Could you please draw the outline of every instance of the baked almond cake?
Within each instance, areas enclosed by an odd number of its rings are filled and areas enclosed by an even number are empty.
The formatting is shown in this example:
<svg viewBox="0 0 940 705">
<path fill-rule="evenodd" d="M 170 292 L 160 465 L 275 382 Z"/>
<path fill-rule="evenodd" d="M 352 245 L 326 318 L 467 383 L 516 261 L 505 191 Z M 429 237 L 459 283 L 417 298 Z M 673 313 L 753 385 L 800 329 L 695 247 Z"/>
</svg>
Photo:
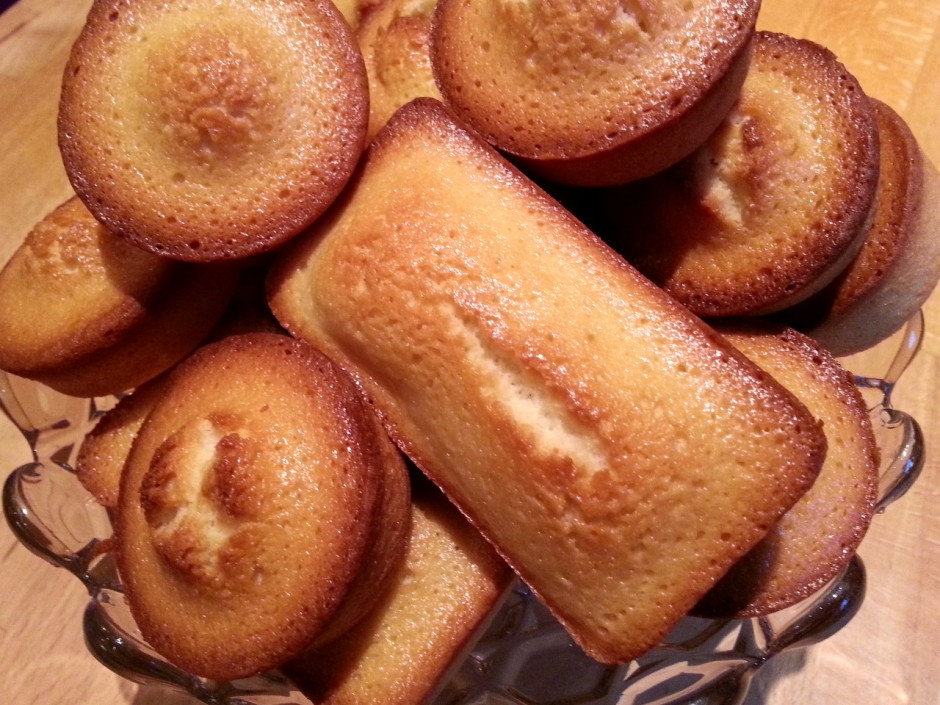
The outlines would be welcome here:
<svg viewBox="0 0 940 705">
<path fill-rule="evenodd" d="M 215 325 L 233 296 L 238 270 L 227 264 L 210 265 L 173 262 L 134 247 L 99 223 L 77 197 L 73 197 L 49 213 L 33 228 L 0 273 L 0 369 L 44 383 L 62 393 L 81 397 L 102 396 L 126 391 L 162 373 L 190 352 Z"/>
<path fill-rule="evenodd" d="M 878 491 L 879 453 L 867 407 L 851 375 L 820 344 L 788 327 L 753 322 L 723 325 L 718 329 L 726 339 L 800 398 L 823 425 L 828 449 L 825 463 L 812 488 L 775 525 L 769 534 L 725 575 L 696 608 L 696 613 L 724 617 L 751 617 L 775 612 L 805 599 L 845 569 L 865 535 L 873 516 Z"/>
<path fill-rule="evenodd" d="M 382 414 L 397 444 L 436 482 L 557 616 L 589 654 L 605 662 L 627 661 L 652 647 L 742 554 L 746 553 L 811 485 L 825 455 L 825 437 L 806 407 L 680 305 L 640 275 L 480 139 L 460 126 L 440 102 L 420 98 L 401 109 L 374 140 L 358 177 L 330 215 L 284 253 L 272 270 L 269 288 L 273 312 L 292 334 L 316 345 L 354 375 Z"/>
<path fill-rule="evenodd" d="M 306 696 L 319 705 L 410 705 L 427 702 L 445 673 L 471 643 L 503 597 L 513 574 L 493 549 L 444 496 L 426 480 L 416 476 L 412 496 L 412 530 L 406 556 L 389 587 L 374 610 L 346 634 L 322 648 L 308 652 L 286 664 L 284 670 Z"/>
<path fill-rule="evenodd" d="M 430 61 L 429 42 L 432 15 L 435 5 L 434 0 L 383 0 L 372 8 L 363 19 L 356 33 L 356 37 L 363 55 L 369 81 L 370 109 L 369 139 L 371 139 L 399 107 L 417 97 L 440 97 L 440 93 L 435 83 Z"/>
<path fill-rule="evenodd" d="M 133 0 L 96 0 L 65 68 L 59 111 L 59 143 L 66 171 L 78 195 L 95 215 L 113 231 L 142 248 L 174 258 L 201 261 L 242 257 L 271 249 L 296 234 L 320 214 L 342 188 L 360 156 L 368 120 L 368 90 L 362 59 L 347 23 L 329 0 Z"/>
<path fill-rule="evenodd" d="M 170 373 L 161 395 L 136 434 L 121 479 L 115 525 L 118 565 L 131 611 L 145 639 L 169 661 L 193 673 L 222 681 L 260 673 L 345 632 L 375 604 L 403 557 L 409 530 L 410 503 L 407 471 L 401 458 L 349 377 L 315 349 L 286 335 L 258 333 L 232 336 L 201 348 Z"/>
<path fill-rule="evenodd" d="M 808 41 L 769 32 L 758 32 L 750 68 L 735 107 L 703 146 L 676 166 L 639 184 L 599 194 L 591 222 L 598 232 L 640 270 L 699 316 L 708 317 L 767 314 L 790 306 L 822 289 L 844 269 L 862 246 L 875 199 L 879 170 L 878 130 L 870 102 L 855 79 L 828 49 Z"/>
<path fill-rule="evenodd" d="M 940 201 L 940 173 L 924 154 L 906 122 L 890 106 L 876 99 L 871 99 L 880 135 L 880 175 L 873 213 L 861 250 L 845 270 L 824 290 L 802 303 L 781 313 L 782 319 L 810 334 L 836 355 L 843 356 L 860 352 L 877 344 L 901 328 L 926 301 L 940 278 L 940 210 L 934 205 Z"/>
<path fill-rule="evenodd" d="M 706 140 L 734 103 L 747 69 L 759 4 L 758 0 L 704 0 L 700 2 L 583 0 L 440 0 L 436 6 L 431 37 L 432 68 L 445 102 L 488 141 L 537 174 L 566 183 L 591 186 L 623 183 L 652 174 L 681 159 Z"/>
<path fill-rule="evenodd" d="M 410 530 L 404 554 L 370 612 L 339 637 L 290 659 L 281 667 L 305 695 L 320 705 L 411 705 L 424 701 L 496 609 L 514 576 L 492 547 L 427 479 L 415 470 L 410 474 L 412 499 Z M 103 416 L 81 445 L 76 470 L 83 485 L 106 507 L 116 507 L 122 470 L 135 438 L 147 415 L 164 393 L 163 376 L 127 396 Z"/>
</svg>

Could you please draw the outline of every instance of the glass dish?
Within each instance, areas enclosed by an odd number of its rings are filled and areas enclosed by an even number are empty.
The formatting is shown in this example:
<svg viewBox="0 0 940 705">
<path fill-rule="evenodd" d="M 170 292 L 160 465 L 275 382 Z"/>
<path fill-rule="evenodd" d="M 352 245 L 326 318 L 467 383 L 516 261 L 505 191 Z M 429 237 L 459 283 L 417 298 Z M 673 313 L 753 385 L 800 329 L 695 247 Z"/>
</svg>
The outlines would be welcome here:
<svg viewBox="0 0 940 705">
<path fill-rule="evenodd" d="M 739 705 L 744 699 L 753 676 L 778 653 L 815 644 L 836 632 L 854 616 L 864 599 L 866 578 L 861 558 L 855 557 L 843 574 L 813 596 L 795 606 L 766 617 L 744 620 L 684 619 L 662 644 L 631 664 L 609 667 L 587 658 L 550 615 L 520 583 L 512 588 L 467 652 L 443 679 L 430 703 L 444 705 Z M 217 705 L 285 705 L 308 702 L 277 672 L 235 682 L 215 682 L 193 676 L 166 662 L 141 639 L 125 603 L 112 556 L 106 551 L 111 530 L 108 515 L 80 485 L 71 470 L 81 439 L 116 399 L 80 399 L 60 395 L 38 384 L 0 373 L 0 405 L 31 445 L 33 461 L 12 471 L 2 490 L 4 514 L 18 540 L 43 559 L 74 574 L 91 596 L 84 613 L 84 634 L 89 651 L 104 665 L 130 681 L 182 691 L 205 703 Z M 911 488 L 923 464 L 923 438 L 916 420 L 892 406 L 891 391 L 919 349 L 923 334 L 923 317 L 919 312 L 903 330 L 876 349 L 875 374 L 858 374 L 855 379 L 869 405 L 882 455 L 879 513 Z"/>
</svg>

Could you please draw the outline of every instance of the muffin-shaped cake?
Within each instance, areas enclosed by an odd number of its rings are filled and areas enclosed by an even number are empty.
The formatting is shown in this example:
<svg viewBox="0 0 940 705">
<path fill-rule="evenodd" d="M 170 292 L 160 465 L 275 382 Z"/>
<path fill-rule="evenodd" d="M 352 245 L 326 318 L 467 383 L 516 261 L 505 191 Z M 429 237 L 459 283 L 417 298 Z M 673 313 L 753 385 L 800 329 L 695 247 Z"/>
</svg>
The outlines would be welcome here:
<svg viewBox="0 0 940 705">
<path fill-rule="evenodd" d="M 798 396 L 821 422 L 829 444 L 825 463 L 812 488 L 777 523 L 765 539 L 725 575 L 696 608 L 696 613 L 727 617 L 746 617 L 766 614 L 794 604 L 812 594 L 846 567 L 867 531 L 873 515 L 878 485 L 879 455 L 870 418 L 863 399 L 851 376 L 830 354 L 806 336 L 786 327 L 751 324 L 718 328 L 730 342 Z"/>
<path fill-rule="evenodd" d="M 574 0 L 521 2 L 517 0 L 441 0 L 436 8 L 431 42 L 433 71 L 443 96 L 459 116 L 499 149 L 514 156 L 524 167 L 553 180 L 580 185 L 621 184 L 656 172 L 679 160 L 705 141 L 731 107 L 745 75 L 759 2 L 752 0 L 708 0 L 692 3 L 669 0 L 624 3 L 611 0 Z"/>
<path fill-rule="evenodd" d="M 217 322 L 232 296 L 238 271 L 230 265 L 200 265 L 170 261 L 134 247 L 102 226 L 77 198 L 72 198 L 50 213 L 34 227 L 0 273 L 0 369 L 41 382 L 59 391 L 73 396 L 99 396 L 127 391 L 164 371 L 193 349 Z"/>
<path fill-rule="evenodd" d="M 880 136 L 880 175 L 874 213 L 861 250 L 844 272 L 822 291 L 793 308 L 781 313 L 781 318 L 811 335 L 835 355 L 842 356 L 862 351 L 880 342 L 902 327 L 927 299 L 940 278 L 940 173 L 923 153 L 908 125 L 892 108 L 880 101 L 872 100 Z"/>
<path fill-rule="evenodd" d="M 216 679 L 233 679 L 264 671 L 347 628 L 372 606 L 402 558 L 409 529 L 409 487 L 405 465 L 351 380 L 318 351 L 285 335 L 261 333 L 229 337 L 200 349 L 168 375 L 162 395 L 137 433 L 122 478 L 115 527 L 119 567 L 131 611 L 145 639 L 169 660 L 192 673 Z"/>
<path fill-rule="evenodd" d="M 369 138 L 373 137 L 399 107 L 417 97 L 441 97 L 434 80 L 429 53 L 429 37 L 432 13 L 435 6 L 434 0 L 385 0 L 373 8 L 364 18 L 356 34 L 364 59 L 369 81 L 370 97 L 370 113 Z"/>
<path fill-rule="evenodd" d="M 828 50 L 809 41 L 763 32 L 757 34 L 753 59 L 737 105 L 704 146 L 675 167 L 638 184 L 600 194 L 593 213 L 586 214 L 594 229 L 639 269 L 698 315 L 709 317 L 761 314 L 785 308 L 821 289 L 844 268 L 862 245 L 878 179 L 879 160 L 877 128 L 871 105 L 856 81 Z"/>
<path fill-rule="evenodd" d="M 329 0 L 235 0 L 221 4 L 212 0 L 135 1 L 97 0 L 74 47 L 64 74 L 59 114 L 59 142 L 66 170 L 77 193 L 103 223 L 138 246 L 173 258 L 202 261 L 240 257 L 268 250 L 299 232 L 326 208 L 346 182 L 361 152 L 368 118 L 367 85 L 362 61 L 348 25 Z"/>
</svg>

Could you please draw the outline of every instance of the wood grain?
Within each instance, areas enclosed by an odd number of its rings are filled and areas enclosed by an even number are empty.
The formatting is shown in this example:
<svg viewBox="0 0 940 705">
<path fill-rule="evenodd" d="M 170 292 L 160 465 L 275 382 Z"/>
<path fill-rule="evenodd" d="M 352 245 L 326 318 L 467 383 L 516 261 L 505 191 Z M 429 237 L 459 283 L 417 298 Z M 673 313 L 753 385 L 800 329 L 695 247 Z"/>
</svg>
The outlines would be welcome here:
<svg viewBox="0 0 940 705">
<path fill-rule="evenodd" d="M 861 550 L 869 572 L 868 599 L 852 624 L 821 645 L 774 660 L 760 674 L 747 704 L 841 703 L 889 705 L 940 703 L 940 675 L 934 643 L 940 627 L 940 419 L 936 403 L 940 365 L 940 294 L 935 294 L 925 307 L 928 332 L 921 353 L 895 392 L 894 403 L 922 421 L 931 454 L 918 484 L 903 500 L 877 519 Z M 36 220 L 70 194 L 56 147 L 55 120 L 59 82 L 68 51 L 90 4 L 89 0 L 22 0 L 0 16 L 0 262 L 5 260 Z M 18 705 L 80 703 L 103 705 L 188 702 L 185 698 L 149 691 L 116 677 L 96 662 L 83 647 L 80 616 L 87 597 L 74 578 L 47 565 L 18 545 L 4 523 L 0 528 L 0 677 L 4 701 Z M 764 0 L 760 18 L 761 28 L 809 38 L 830 48 L 859 79 L 866 91 L 892 105 L 907 119 L 931 160 L 940 164 L 940 0 Z M 4 472 L 30 459 L 25 443 L 7 421 L 0 418 L 0 468 Z"/>
</svg>

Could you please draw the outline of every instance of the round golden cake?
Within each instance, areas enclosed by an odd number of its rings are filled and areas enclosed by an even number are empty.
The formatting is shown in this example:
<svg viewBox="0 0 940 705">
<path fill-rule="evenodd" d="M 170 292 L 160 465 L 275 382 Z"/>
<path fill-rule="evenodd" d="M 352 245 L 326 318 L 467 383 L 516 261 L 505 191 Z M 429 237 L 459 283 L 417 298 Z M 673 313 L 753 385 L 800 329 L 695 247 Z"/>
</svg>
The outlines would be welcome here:
<svg viewBox="0 0 940 705">
<path fill-rule="evenodd" d="M 231 265 L 199 265 L 170 261 L 134 247 L 102 226 L 77 198 L 72 198 L 51 212 L 34 227 L 0 273 L 0 369 L 44 383 L 62 393 L 78 396 L 101 396 L 129 390 L 164 371 L 193 349 L 218 320 L 232 295 L 237 273 Z"/>
<path fill-rule="evenodd" d="M 763 314 L 785 308 L 821 289 L 844 269 L 861 247 L 874 200 L 879 170 L 878 132 L 870 103 L 855 79 L 829 50 L 808 41 L 760 31 L 755 41 L 754 56 L 737 105 L 704 145 L 676 167 L 621 192 L 603 194 L 594 225 L 598 232 L 640 270 L 699 316 L 710 317 Z"/>
<path fill-rule="evenodd" d="M 164 391 L 136 435 L 122 478 L 115 526 L 119 568 L 131 610 L 145 639 L 168 660 L 195 674 L 226 681 L 275 667 L 325 637 L 350 626 L 372 606 L 402 558 L 409 529 L 409 487 L 405 465 L 349 377 L 312 347 L 283 335 L 258 333 L 232 336 L 199 349 L 168 376 Z"/>
<path fill-rule="evenodd" d="M 813 486 L 775 525 L 768 535 L 723 577 L 694 610 L 699 614 L 726 617 L 750 617 L 770 613 L 797 603 L 825 585 L 846 567 L 868 530 L 874 511 L 878 487 L 879 453 L 867 408 L 851 376 L 831 355 L 810 338 L 788 327 L 751 324 L 718 327 L 727 340 L 791 391 L 821 420 L 828 444 L 825 463 Z"/>
<path fill-rule="evenodd" d="M 780 315 L 789 323 L 807 332 L 838 357 L 853 354 L 874 346 L 901 328 L 926 301 L 940 278 L 940 173 L 923 153 L 908 125 L 901 116 L 885 103 L 872 99 L 880 137 L 880 173 L 873 217 L 862 248 L 848 267 L 824 290 Z"/>
<path fill-rule="evenodd" d="M 364 17 L 356 34 L 364 59 L 370 87 L 370 111 L 369 138 L 373 137 L 399 107 L 417 97 L 442 98 L 434 80 L 429 51 L 429 37 L 432 13 L 436 3 L 432 0 L 384 0 L 372 8 Z"/>
<path fill-rule="evenodd" d="M 612 0 L 521 1 L 517 0 L 440 0 L 435 12 L 431 42 L 432 65 L 437 83 L 448 104 L 490 142 L 535 173 L 562 182 L 588 186 L 623 183 L 655 173 L 684 157 L 707 138 L 732 106 L 745 75 L 759 4 L 756 0 L 707 0 L 695 3 L 667 0 L 623 3 Z"/>
<path fill-rule="evenodd" d="M 368 117 L 367 85 L 362 61 L 348 25 L 329 0 L 233 0 L 222 4 L 211 0 L 97 0 L 73 49 L 64 74 L 59 113 L 59 143 L 66 170 L 77 193 L 103 223 L 138 246 L 173 258 L 202 261 L 240 257 L 268 250 L 299 232 L 327 207 L 345 183 L 361 154 Z"/>
</svg>

